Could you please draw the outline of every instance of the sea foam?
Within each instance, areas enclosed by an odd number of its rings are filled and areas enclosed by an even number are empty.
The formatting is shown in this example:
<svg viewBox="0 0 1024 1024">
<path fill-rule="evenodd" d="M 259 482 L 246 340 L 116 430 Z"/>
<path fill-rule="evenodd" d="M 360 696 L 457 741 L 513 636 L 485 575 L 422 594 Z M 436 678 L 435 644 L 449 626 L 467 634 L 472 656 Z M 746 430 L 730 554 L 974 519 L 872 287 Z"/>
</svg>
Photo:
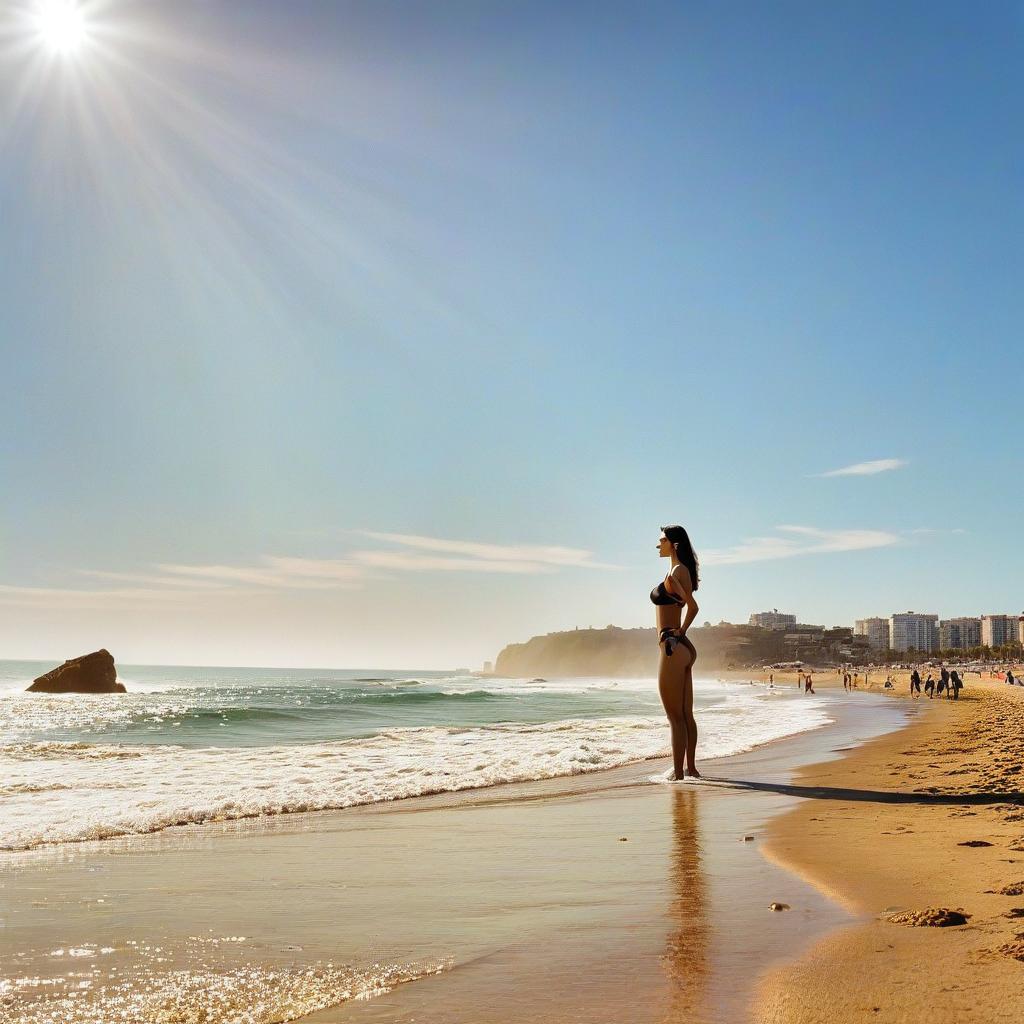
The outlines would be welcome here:
<svg viewBox="0 0 1024 1024">
<path fill-rule="evenodd" d="M 0 849 L 21 850 L 47 844 L 94 840 L 153 832 L 176 825 L 348 807 L 424 795 L 591 772 L 669 754 L 669 732 L 664 717 L 643 715 L 462 727 L 388 728 L 373 736 L 342 741 L 254 747 L 127 746 L 113 743 L 15 741 L 0 746 Z M 765 691 L 743 688 L 700 710 L 700 760 L 738 753 L 767 742 L 829 723 L 825 703 L 769 699 Z"/>
</svg>

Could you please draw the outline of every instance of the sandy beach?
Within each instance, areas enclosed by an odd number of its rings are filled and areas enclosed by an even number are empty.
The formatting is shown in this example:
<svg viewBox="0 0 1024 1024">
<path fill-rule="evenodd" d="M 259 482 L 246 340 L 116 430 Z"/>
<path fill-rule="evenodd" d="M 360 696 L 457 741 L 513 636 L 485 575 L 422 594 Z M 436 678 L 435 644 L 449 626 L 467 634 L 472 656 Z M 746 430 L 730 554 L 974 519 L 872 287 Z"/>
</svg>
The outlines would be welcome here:
<svg viewBox="0 0 1024 1024">
<path fill-rule="evenodd" d="M 905 730 L 871 741 L 838 761 L 798 769 L 796 785 L 809 798 L 770 825 L 763 850 L 775 862 L 796 873 L 859 917 L 859 922 L 828 935 L 794 963 L 768 974 L 760 986 L 755 1018 L 769 1023 L 875 1019 L 882 1021 L 1018 1021 L 1024 1013 L 1024 803 L 1019 783 L 1024 757 L 1024 690 L 992 683 L 968 684 L 960 701 L 903 700 L 920 711 Z M 891 916 L 932 908 L 957 909 L 967 917 L 962 926 L 932 927 L 892 923 Z"/>
</svg>

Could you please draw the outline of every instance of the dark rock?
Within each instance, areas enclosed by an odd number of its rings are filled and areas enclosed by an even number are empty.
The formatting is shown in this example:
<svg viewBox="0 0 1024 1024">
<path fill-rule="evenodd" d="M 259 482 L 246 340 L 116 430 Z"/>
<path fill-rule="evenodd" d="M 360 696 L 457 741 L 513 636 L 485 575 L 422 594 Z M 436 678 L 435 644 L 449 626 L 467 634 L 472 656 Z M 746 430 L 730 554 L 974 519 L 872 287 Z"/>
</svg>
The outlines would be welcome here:
<svg viewBox="0 0 1024 1024">
<path fill-rule="evenodd" d="M 68 661 L 53 670 L 35 679 L 28 692 L 59 693 L 126 693 L 126 687 L 117 681 L 114 657 L 107 651 L 103 649 Z"/>
</svg>

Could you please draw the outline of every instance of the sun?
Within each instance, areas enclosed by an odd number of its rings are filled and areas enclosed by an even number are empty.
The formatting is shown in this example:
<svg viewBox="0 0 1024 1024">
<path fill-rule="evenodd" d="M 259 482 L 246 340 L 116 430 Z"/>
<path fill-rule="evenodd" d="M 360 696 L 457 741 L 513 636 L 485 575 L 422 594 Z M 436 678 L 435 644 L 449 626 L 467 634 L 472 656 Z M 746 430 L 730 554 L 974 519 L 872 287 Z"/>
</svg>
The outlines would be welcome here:
<svg viewBox="0 0 1024 1024">
<path fill-rule="evenodd" d="M 80 51 L 88 39 L 88 25 L 85 17 L 76 0 L 37 0 L 34 17 L 35 28 L 41 41 L 48 50 L 57 55 L 70 56 Z"/>
</svg>

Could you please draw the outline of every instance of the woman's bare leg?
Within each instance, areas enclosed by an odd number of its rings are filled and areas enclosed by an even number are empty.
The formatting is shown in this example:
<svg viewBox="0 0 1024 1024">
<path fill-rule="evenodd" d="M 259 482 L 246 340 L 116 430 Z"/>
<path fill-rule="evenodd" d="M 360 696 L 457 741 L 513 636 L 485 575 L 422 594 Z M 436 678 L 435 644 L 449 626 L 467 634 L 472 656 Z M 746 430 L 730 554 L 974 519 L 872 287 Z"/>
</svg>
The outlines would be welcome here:
<svg viewBox="0 0 1024 1024">
<path fill-rule="evenodd" d="M 697 740 L 697 726 L 693 711 L 693 686 L 692 663 L 686 667 L 683 690 L 682 710 L 686 728 L 686 758 L 687 774 L 692 777 L 701 778 L 700 774 L 695 765 L 695 755 Z"/>
<path fill-rule="evenodd" d="M 685 777 L 689 739 L 687 732 L 687 721 L 684 708 L 685 680 L 689 667 L 689 653 L 685 647 L 679 647 L 670 658 L 662 652 L 659 667 L 659 693 L 670 725 L 673 762 L 676 779 L 680 780 Z"/>
</svg>

